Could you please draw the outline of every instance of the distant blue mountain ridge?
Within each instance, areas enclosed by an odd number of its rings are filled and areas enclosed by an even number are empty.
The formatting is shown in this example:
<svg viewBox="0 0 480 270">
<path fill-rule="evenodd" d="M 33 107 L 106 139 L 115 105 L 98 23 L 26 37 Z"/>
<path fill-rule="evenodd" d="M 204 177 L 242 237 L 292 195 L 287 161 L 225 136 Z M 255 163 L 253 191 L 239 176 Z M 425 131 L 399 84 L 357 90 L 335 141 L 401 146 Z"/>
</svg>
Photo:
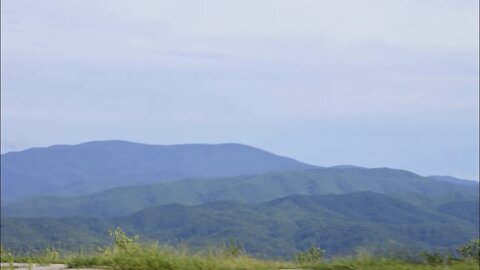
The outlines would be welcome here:
<svg viewBox="0 0 480 270">
<path fill-rule="evenodd" d="M 478 182 L 464 180 L 443 176 L 424 177 L 404 170 L 384 168 L 370 169 L 349 165 L 326 167 L 314 166 L 241 144 L 191 144 L 166 146 L 141 144 L 121 141 L 99 141 L 73 145 L 58 145 L 45 148 L 36 148 L 2 155 L 2 216 L 38 217 L 45 216 L 111 216 L 126 215 L 146 208 L 169 203 L 192 205 L 215 201 L 228 200 L 251 203 L 258 203 L 293 195 L 342 194 L 351 192 L 370 191 L 381 193 L 415 193 L 431 196 L 442 196 L 448 193 L 478 194 Z"/>
<path fill-rule="evenodd" d="M 34 148 L 22 151 L 3 154 L 1 160 L 2 202 L 10 202 L 32 197 L 48 195 L 81 195 L 121 186 L 146 184 L 167 182 L 187 178 L 206 178 L 225 177 L 257 174 L 274 171 L 284 171 L 314 168 L 316 167 L 290 158 L 280 156 L 252 147 L 235 143 L 221 144 L 149 145 L 122 141 L 95 141 L 74 145 L 57 145 L 44 148 Z"/>
<path fill-rule="evenodd" d="M 326 167 L 315 166 L 241 144 L 194 144 L 163 146 L 142 144 L 120 141 L 105 141 L 70 145 L 59 145 L 3 154 L 1 160 L 2 194 L 1 246 L 20 254 L 24 254 L 49 247 L 70 251 L 77 249 L 93 250 L 108 243 L 108 230 L 119 225 L 131 234 L 140 234 L 148 239 L 173 244 L 187 244 L 195 248 L 205 248 L 211 244 L 220 245 L 231 239 L 241 239 L 248 251 L 259 256 L 289 258 L 294 254 L 313 245 L 327 249 L 330 254 L 353 254 L 359 247 L 385 255 L 385 249 L 409 249 L 417 253 L 423 249 L 438 249 L 449 250 L 471 239 L 478 238 L 479 198 L 479 183 L 446 176 L 423 176 L 404 170 L 385 168 L 365 168 L 349 165 Z"/>
</svg>

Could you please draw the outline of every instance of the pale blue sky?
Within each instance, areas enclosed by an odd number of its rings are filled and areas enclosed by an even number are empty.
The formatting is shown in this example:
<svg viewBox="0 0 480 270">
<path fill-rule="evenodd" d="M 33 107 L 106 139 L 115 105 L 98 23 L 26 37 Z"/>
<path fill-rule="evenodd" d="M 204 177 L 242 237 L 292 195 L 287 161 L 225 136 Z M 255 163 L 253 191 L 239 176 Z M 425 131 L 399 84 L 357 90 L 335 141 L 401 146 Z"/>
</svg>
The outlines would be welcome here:
<svg viewBox="0 0 480 270">
<path fill-rule="evenodd" d="M 40 1 L 2 0 L 1 141 L 2 153 L 38 146 L 78 143 L 93 140 L 121 139 L 138 142 L 160 144 L 237 142 L 251 145 L 317 165 L 351 164 L 369 167 L 390 167 L 406 169 L 425 175 L 436 174 L 478 179 L 479 147 L 479 56 L 478 1 L 447 0 L 311 1 L 294 0 L 248 1 L 132 1 L 44 0 Z"/>
</svg>

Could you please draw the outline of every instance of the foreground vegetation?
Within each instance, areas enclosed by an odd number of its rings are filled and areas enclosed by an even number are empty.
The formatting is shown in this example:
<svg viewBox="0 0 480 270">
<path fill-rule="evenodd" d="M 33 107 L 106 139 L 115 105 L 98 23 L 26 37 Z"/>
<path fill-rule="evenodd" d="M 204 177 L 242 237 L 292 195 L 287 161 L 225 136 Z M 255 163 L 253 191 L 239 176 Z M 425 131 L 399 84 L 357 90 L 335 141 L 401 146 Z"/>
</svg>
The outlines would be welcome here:
<svg viewBox="0 0 480 270">
<path fill-rule="evenodd" d="M 413 269 L 421 269 L 425 270 L 432 269 L 479 270 L 480 246 L 480 239 L 473 240 L 457 249 L 460 256 L 456 257 L 450 256 L 444 256 L 438 253 L 429 253 L 425 252 L 421 254 L 422 260 L 404 260 L 392 258 L 383 258 L 373 257 L 366 253 L 361 253 L 354 257 L 325 260 L 323 257 L 324 251 L 316 247 L 310 249 L 295 256 L 294 261 L 272 261 L 256 259 L 247 255 L 240 244 L 231 241 L 221 249 L 212 249 L 202 252 L 193 253 L 187 249 L 175 248 L 162 246 L 157 243 L 147 244 L 137 242 L 138 237 L 129 237 L 119 227 L 115 231 L 111 231 L 110 234 L 114 240 L 114 246 L 98 249 L 95 254 L 62 254 L 52 249 L 47 249 L 43 253 L 33 256 L 14 257 L 9 251 L 1 248 L 1 261 L 9 263 L 9 268 L 13 269 L 13 262 L 27 262 L 30 269 L 33 264 L 65 263 L 69 268 L 89 267 L 106 268 L 116 270 L 158 270 L 163 269 L 174 270 L 178 269 L 187 270 L 271 269 L 306 269 L 335 270 L 390 269 L 394 270 Z"/>
</svg>

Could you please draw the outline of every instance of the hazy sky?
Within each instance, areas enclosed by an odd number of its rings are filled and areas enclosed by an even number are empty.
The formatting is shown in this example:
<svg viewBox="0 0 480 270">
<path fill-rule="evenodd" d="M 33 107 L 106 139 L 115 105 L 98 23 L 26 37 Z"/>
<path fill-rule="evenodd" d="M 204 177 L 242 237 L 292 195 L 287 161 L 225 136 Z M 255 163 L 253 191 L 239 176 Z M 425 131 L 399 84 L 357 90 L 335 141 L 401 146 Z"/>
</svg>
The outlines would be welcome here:
<svg viewBox="0 0 480 270">
<path fill-rule="evenodd" d="M 78 143 L 93 140 L 119 139 L 158 144 L 239 142 L 318 165 L 352 164 L 369 167 L 390 167 L 406 169 L 425 175 L 436 174 L 478 179 L 479 149 L 479 15 L 478 0 L 397 0 L 361 1 L 357 0 L 185 1 L 131 1 L 45 0 L 39 1 L 1 0 L 1 139 L 2 153 L 37 146 Z"/>
</svg>

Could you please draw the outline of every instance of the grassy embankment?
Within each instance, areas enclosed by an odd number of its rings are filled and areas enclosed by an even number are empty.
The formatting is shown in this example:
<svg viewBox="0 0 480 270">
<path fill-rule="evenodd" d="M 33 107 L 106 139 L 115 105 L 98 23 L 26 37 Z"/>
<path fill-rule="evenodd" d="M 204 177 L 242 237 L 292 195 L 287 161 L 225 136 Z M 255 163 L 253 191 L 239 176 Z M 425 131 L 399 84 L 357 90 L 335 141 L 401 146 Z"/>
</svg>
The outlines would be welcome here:
<svg viewBox="0 0 480 270">
<path fill-rule="evenodd" d="M 322 260 L 322 251 L 316 247 L 296 256 L 295 260 L 290 262 L 261 260 L 253 258 L 244 253 L 241 247 L 232 242 L 223 249 L 211 250 L 201 253 L 193 253 L 187 249 L 181 249 L 161 246 L 157 244 L 143 244 L 137 243 L 135 238 L 129 238 L 120 229 L 110 233 L 116 242 L 114 246 L 102 249 L 95 254 L 80 255 L 74 254 L 60 256 L 59 252 L 52 250 L 46 250 L 43 254 L 35 256 L 14 257 L 9 252 L 2 249 L 1 261 L 10 263 L 9 267 L 13 268 L 13 262 L 24 262 L 34 264 L 65 263 L 69 268 L 91 267 L 121 270 L 158 270 L 162 269 L 175 270 L 224 270 L 257 269 L 312 269 L 335 270 L 404 270 L 409 269 L 432 270 L 436 269 L 453 270 L 479 270 L 479 246 L 480 240 L 475 240 L 464 246 L 464 251 L 460 250 L 463 256 L 462 258 L 447 258 L 435 253 L 427 253 L 423 255 L 424 261 L 410 261 L 388 258 L 376 258 L 365 254 L 350 258 L 341 258 L 329 260 Z"/>
</svg>

